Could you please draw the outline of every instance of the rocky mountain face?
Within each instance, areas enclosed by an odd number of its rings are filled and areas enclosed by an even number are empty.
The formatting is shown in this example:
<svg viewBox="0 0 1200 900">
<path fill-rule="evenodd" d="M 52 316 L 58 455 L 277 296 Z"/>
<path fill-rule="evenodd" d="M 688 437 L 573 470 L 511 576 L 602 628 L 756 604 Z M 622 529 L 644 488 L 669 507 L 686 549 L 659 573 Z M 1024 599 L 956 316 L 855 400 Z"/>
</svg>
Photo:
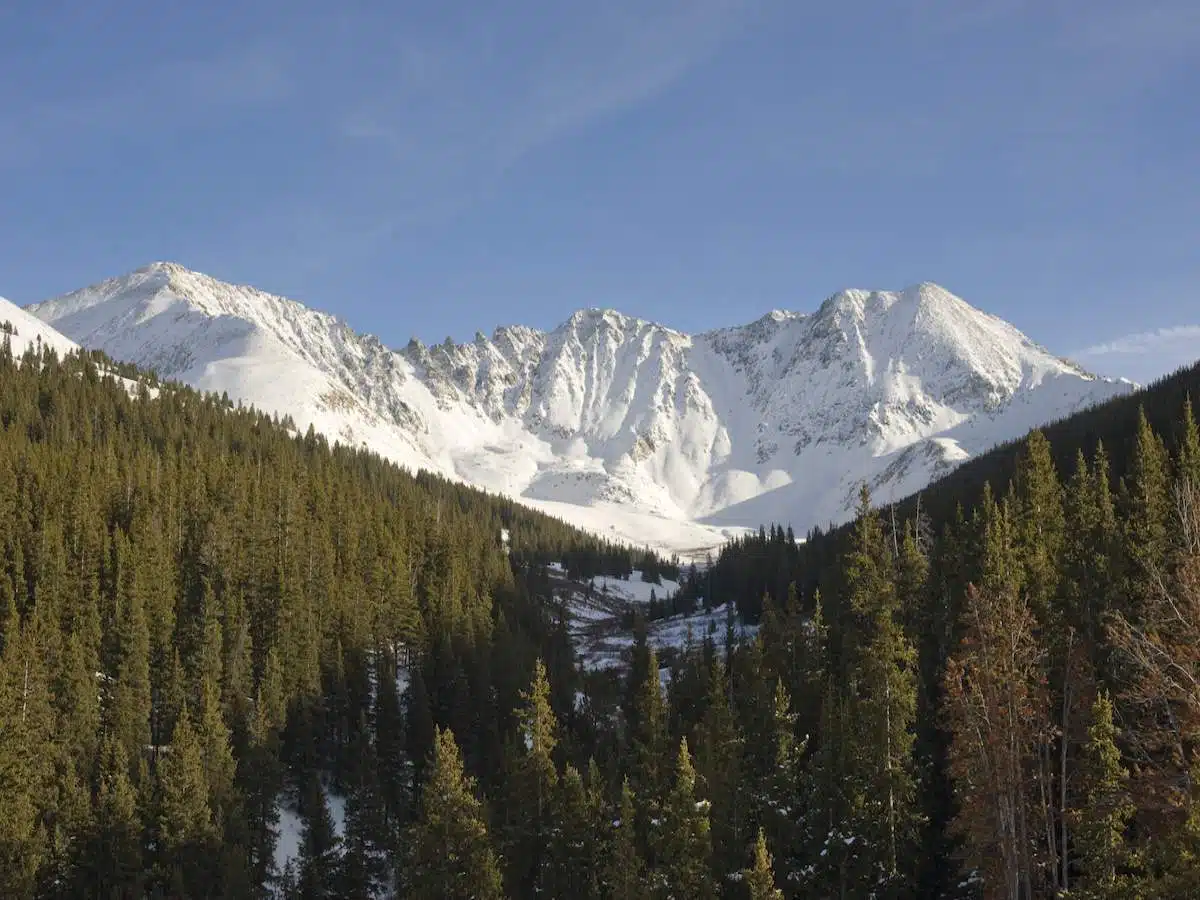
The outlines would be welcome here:
<svg viewBox="0 0 1200 900">
<path fill-rule="evenodd" d="M 410 345 L 395 351 L 334 317 L 249 287 L 229 285 L 171 263 L 160 263 L 31 307 L 27 311 L 80 344 L 264 409 L 291 415 L 301 429 L 310 424 L 333 440 L 368 447 L 406 466 L 426 468 L 513 497 L 618 537 L 680 550 L 711 546 L 731 531 L 769 521 L 790 522 L 797 531 L 847 519 L 863 479 L 882 502 L 911 493 L 959 462 L 1036 426 L 1133 388 L 1130 383 L 1099 379 L 1044 350 L 1011 326 L 928 282 L 897 292 L 844 291 L 826 300 L 814 314 L 775 311 L 745 326 L 692 335 L 609 310 L 581 309 L 552 331 L 505 325 L 466 344 Z"/>
</svg>

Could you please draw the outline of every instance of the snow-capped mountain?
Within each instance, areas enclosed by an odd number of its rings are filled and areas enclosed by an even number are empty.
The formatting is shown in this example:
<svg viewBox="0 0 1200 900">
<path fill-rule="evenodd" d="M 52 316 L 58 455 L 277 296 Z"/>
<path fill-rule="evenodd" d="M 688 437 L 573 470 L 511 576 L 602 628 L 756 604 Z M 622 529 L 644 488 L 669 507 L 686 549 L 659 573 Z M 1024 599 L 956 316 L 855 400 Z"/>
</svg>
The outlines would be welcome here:
<svg viewBox="0 0 1200 900">
<path fill-rule="evenodd" d="M 907 495 L 968 457 L 1053 419 L 1133 388 L 1130 383 L 1099 379 L 1042 349 L 1011 326 L 928 282 L 899 292 L 844 291 L 826 300 L 814 314 L 775 311 L 748 325 L 692 336 L 610 310 L 582 309 L 550 332 L 509 325 L 462 345 L 411 343 L 396 351 L 331 316 L 249 287 L 229 285 L 171 263 L 160 263 L 29 308 L 29 312 L 85 346 L 155 369 L 162 375 L 277 412 L 342 442 L 367 446 L 404 465 L 431 469 L 623 538 L 681 550 L 715 545 L 727 533 L 767 521 L 790 522 L 800 534 L 811 525 L 846 520 L 865 478 L 880 502 Z"/>
</svg>

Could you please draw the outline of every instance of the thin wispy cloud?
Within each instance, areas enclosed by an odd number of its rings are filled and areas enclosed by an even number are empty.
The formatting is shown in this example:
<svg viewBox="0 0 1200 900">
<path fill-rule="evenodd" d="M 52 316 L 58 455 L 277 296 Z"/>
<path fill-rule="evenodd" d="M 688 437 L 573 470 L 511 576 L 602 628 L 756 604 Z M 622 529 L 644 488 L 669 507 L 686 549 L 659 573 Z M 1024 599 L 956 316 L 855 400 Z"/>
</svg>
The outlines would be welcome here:
<svg viewBox="0 0 1200 900">
<path fill-rule="evenodd" d="M 1078 351 L 1071 357 L 1086 367 L 1105 375 L 1129 378 L 1139 383 L 1145 384 L 1200 360 L 1200 325 L 1187 325 L 1159 329 L 1128 335 Z"/>
</svg>

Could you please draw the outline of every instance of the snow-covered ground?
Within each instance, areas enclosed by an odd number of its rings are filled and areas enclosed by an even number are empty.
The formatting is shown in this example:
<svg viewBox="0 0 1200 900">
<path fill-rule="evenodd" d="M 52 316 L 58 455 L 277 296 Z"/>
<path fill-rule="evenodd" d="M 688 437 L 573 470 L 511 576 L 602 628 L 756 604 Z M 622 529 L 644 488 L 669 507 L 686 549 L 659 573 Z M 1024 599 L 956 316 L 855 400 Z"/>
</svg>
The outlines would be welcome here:
<svg viewBox="0 0 1200 900">
<path fill-rule="evenodd" d="M 50 346 L 61 358 L 79 349 L 78 345 L 38 318 L 0 296 L 0 325 L 7 323 L 12 328 L 12 333 L 0 333 L 0 339 L 8 338 L 14 358 L 22 356 L 29 347 Z"/>
<path fill-rule="evenodd" d="M 368 447 L 406 467 L 427 469 L 508 496 L 612 538 L 698 558 L 741 530 L 769 522 L 790 523 L 797 533 L 849 518 L 864 479 L 883 503 L 912 492 L 966 459 L 1038 425 L 1133 388 L 1131 384 L 1098 379 L 1047 352 L 1011 326 L 930 283 L 897 292 L 848 290 L 832 296 L 812 314 L 775 311 L 747 325 L 694 335 L 604 309 L 581 309 L 552 331 L 505 325 L 464 345 L 411 343 L 395 351 L 332 316 L 250 287 L 230 285 L 170 263 L 159 263 L 29 308 L 33 314 L 83 344 L 191 384 L 312 425 L 332 440 Z"/>
<path fill-rule="evenodd" d="M 275 848 L 274 860 L 277 872 L 282 873 L 289 862 L 298 864 L 303 836 L 303 820 L 295 809 L 281 798 L 276 804 L 276 810 L 279 816 L 277 841 Z M 342 839 L 345 834 L 345 812 L 346 798 L 334 792 L 326 785 L 324 789 L 326 803 L 330 813 L 336 835 Z"/>
<path fill-rule="evenodd" d="M 757 529 L 738 525 L 713 525 L 641 511 L 635 506 L 599 502 L 583 505 L 560 501 L 518 497 L 523 505 L 567 521 L 578 527 L 604 538 L 637 547 L 651 547 L 667 555 L 676 554 L 686 563 L 702 561 L 708 553 L 714 554 L 731 539 Z"/>
<path fill-rule="evenodd" d="M 659 654 L 668 649 L 681 649 L 690 642 L 698 644 L 711 631 L 718 646 L 723 646 L 728 610 L 727 605 L 723 604 L 707 612 L 701 608 L 690 614 L 682 614 L 648 622 L 647 641 Z M 622 666 L 626 662 L 628 653 L 633 644 L 633 635 L 627 630 L 616 630 L 601 641 L 579 646 L 581 664 L 588 670 L 598 670 Z M 740 638 L 752 638 L 757 632 L 757 627 L 742 624 L 735 611 L 734 631 Z"/>
<path fill-rule="evenodd" d="M 582 665 L 590 671 L 623 666 L 634 638 L 624 621 L 625 613 L 638 606 L 645 608 L 652 598 L 664 601 L 672 599 L 680 587 L 679 583 L 665 578 L 658 585 L 643 581 L 639 570 L 634 570 L 630 579 L 599 577 L 584 585 L 567 580 L 561 566 L 553 563 L 549 568 L 556 577 L 552 582 L 556 598 L 564 603 L 569 619 L 570 630 Z M 690 615 L 681 614 L 647 622 L 647 641 L 658 651 L 684 647 L 689 639 L 698 642 L 713 629 L 719 643 L 724 640 L 728 607 L 723 604 L 707 612 L 700 607 Z M 756 627 L 743 626 L 735 617 L 734 626 L 737 634 L 750 638 L 757 631 Z"/>
<path fill-rule="evenodd" d="M 628 580 L 602 576 L 593 580 L 594 588 L 601 593 L 619 598 L 627 602 L 647 604 L 653 597 L 662 600 L 672 597 L 679 589 L 679 583 L 663 577 L 658 584 L 644 580 L 642 571 L 635 569 Z"/>
</svg>

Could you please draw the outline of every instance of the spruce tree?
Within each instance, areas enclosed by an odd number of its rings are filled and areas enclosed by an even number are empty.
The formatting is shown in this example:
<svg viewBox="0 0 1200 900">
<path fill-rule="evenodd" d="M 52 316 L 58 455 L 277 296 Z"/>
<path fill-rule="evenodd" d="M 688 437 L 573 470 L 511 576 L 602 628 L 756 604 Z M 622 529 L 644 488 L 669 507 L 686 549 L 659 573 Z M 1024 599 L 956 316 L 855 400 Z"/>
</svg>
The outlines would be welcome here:
<svg viewBox="0 0 1200 900">
<path fill-rule="evenodd" d="M 42 627 L 40 612 L 35 612 L 34 619 L 8 635 L 0 664 L 0 798 L 0 896 L 27 897 L 33 894 L 38 872 L 48 857 L 49 849 L 43 818 L 44 805 L 52 784 L 52 756 L 45 751 L 54 744 L 55 725 L 48 674 L 44 665 L 48 633 Z"/>
<path fill-rule="evenodd" d="M 339 893 L 338 877 L 341 864 L 341 840 L 337 834 L 320 776 L 311 770 L 303 775 L 300 810 L 303 821 L 298 866 L 298 885 L 300 897 L 304 900 L 321 900 L 337 897 Z"/>
<path fill-rule="evenodd" d="M 1137 430 L 1123 505 L 1123 542 L 1130 569 L 1126 572 L 1125 593 L 1127 598 L 1124 612 L 1137 622 L 1143 609 L 1151 600 L 1154 585 L 1164 577 L 1167 565 L 1170 510 L 1169 474 L 1166 456 L 1161 440 L 1150 427 L 1143 410 L 1139 410 Z"/>
<path fill-rule="evenodd" d="M 578 770 L 568 764 L 557 787 L 554 800 L 553 826 L 548 837 L 545 864 L 540 871 L 537 895 L 564 900 L 597 900 L 600 896 L 600 865 L 602 860 L 598 831 L 598 811 L 593 804 L 599 799 L 590 795 Z"/>
<path fill-rule="evenodd" d="M 237 778 L 244 801 L 247 860 L 252 878 L 258 885 L 265 885 L 271 876 L 274 863 L 274 851 L 277 843 L 279 815 L 277 799 L 283 785 L 283 767 L 279 758 L 279 738 L 277 728 L 272 724 L 264 689 L 260 688 L 256 699 L 247 748 L 238 763 Z"/>
<path fill-rule="evenodd" d="M 1129 792 L 1129 774 L 1122 765 L 1111 703 L 1107 695 L 1102 692 L 1093 703 L 1084 758 L 1082 795 L 1084 804 L 1072 815 L 1078 863 L 1082 873 L 1075 883 L 1070 896 L 1091 900 L 1116 900 L 1129 895 L 1130 884 L 1123 870 L 1132 862 L 1126 833 L 1135 811 Z"/>
<path fill-rule="evenodd" d="M 771 855 L 768 850 L 764 830 L 759 828 L 754 851 L 754 865 L 743 872 L 743 877 L 748 889 L 750 900 L 783 900 L 783 892 L 776 888 Z"/>
<path fill-rule="evenodd" d="M 627 777 L 623 782 L 616 820 L 613 825 L 602 876 L 604 896 L 610 900 L 642 900 L 646 895 L 644 862 L 639 852 L 635 819 L 636 814 L 635 799 Z"/>
<path fill-rule="evenodd" d="M 696 771 L 703 794 L 710 804 L 716 872 L 738 871 L 744 851 L 741 833 L 750 805 L 743 796 L 742 739 L 728 704 L 726 675 L 720 661 L 715 659 L 710 673 L 707 705 L 697 738 Z"/>
<path fill-rule="evenodd" d="M 419 798 L 420 788 L 427 778 L 426 763 L 434 757 L 436 731 L 429 694 L 424 674 L 424 663 L 413 666 L 410 671 L 410 683 L 406 693 L 405 740 L 406 755 L 411 764 L 413 781 L 409 793 L 414 799 Z"/>
<path fill-rule="evenodd" d="M 161 872 L 174 889 L 181 889 L 188 894 L 200 894 L 204 886 L 212 879 L 211 854 L 216 841 L 209 802 L 209 788 L 204 766 L 203 748 L 185 703 L 182 709 L 170 744 L 159 763 L 158 774 L 160 797 L 157 834 Z"/>
<path fill-rule="evenodd" d="M 851 668 L 844 674 L 849 691 L 850 729 L 842 733 L 845 788 L 849 801 L 841 824 L 847 835 L 836 855 L 847 858 L 843 868 L 851 883 L 862 887 L 884 883 L 897 885 L 905 876 L 901 865 L 912 857 L 906 852 L 916 835 L 918 819 L 913 733 L 916 710 L 916 651 L 901 628 L 892 562 L 878 515 L 871 507 L 869 491 L 863 486 L 851 551 L 845 561 L 847 594 L 850 612 L 844 651 Z"/>
<path fill-rule="evenodd" d="M 378 761 L 374 748 L 364 735 L 355 744 L 352 753 L 358 759 L 346 799 L 343 848 L 342 858 L 336 881 L 338 897 L 374 897 L 388 882 L 387 850 L 391 843 L 378 776 Z"/>
<path fill-rule="evenodd" d="M 142 846 L 142 824 L 137 806 L 137 797 L 129 777 L 129 763 L 123 744 L 118 740 L 109 737 L 105 743 L 95 819 L 86 851 L 86 859 L 79 871 L 79 882 L 74 889 L 77 895 L 110 898 L 136 898 L 143 896 L 144 884 Z"/>
<path fill-rule="evenodd" d="M 538 658 L 529 689 L 520 694 L 521 704 L 517 711 L 519 740 L 516 760 L 507 789 L 510 798 L 506 814 L 512 824 L 506 829 L 504 847 L 509 874 L 510 894 L 528 893 L 540 879 L 552 816 L 557 776 L 553 755 L 558 742 L 558 724 L 550 704 L 550 688 L 544 664 Z"/>
<path fill-rule="evenodd" d="M 500 866 L 492 847 L 480 802 L 476 797 L 474 780 L 464 773 L 461 755 L 452 732 L 438 728 L 435 732 L 433 760 L 427 781 L 422 790 L 419 817 L 410 830 L 409 841 L 412 851 L 408 875 L 408 895 L 421 900 L 497 900 L 503 896 Z"/>
<path fill-rule="evenodd" d="M 152 701 L 150 663 L 150 634 L 131 550 L 125 550 L 118 588 L 118 616 L 117 631 L 118 661 L 115 672 L 116 678 L 109 717 L 114 731 L 122 742 L 127 760 L 140 759 L 151 743 L 150 729 Z M 128 543 L 123 541 L 119 546 L 128 547 Z"/>
<path fill-rule="evenodd" d="M 1185 401 L 1182 430 L 1176 468 L 1178 481 L 1188 490 L 1200 491 L 1200 427 L 1198 427 L 1189 394 Z"/>
<path fill-rule="evenodd" d="M 782 854 L 785 875 L 801 865 L 803 834 L 801 823 L 802 809 L 811 800 L 803 794 L 802 767 L 807 739 L 797 742 L 795 734 L 795 715 L 785 686 L 781 680 L 776 683 L 772 715 L 772 734 L 769 742 L 774 761 L 768 777 L 763 780 L 758 797 L 760 829 L 765 829 L 773 844 Z"/>
<path fill-rule="evenodd" d="M 656 896 L 678 900 L 704 900 L 716 897 L 717 891 L 712 872 L 710 824 L 707 802 L 698 802 L 695 789 L 696 776 L 685 737 L 680 744 L 675 770 L 674 784 L 663 808 L 663 826 L 658 835 L 657 865 L 653 877 Z"/>
<path fill-rule="evenodd" d="M 223 835 L 227 829 L 233 829 L 235 834 L 244 824 L 240 801 L 235 789 L 236 764 L 230 739 L 230 733 L 223 716 L 219 690 L 216 684 L 206 677 L 201 686 L 201 713 L 199 721 L 205 777 L 208 785 L 207 794 L 214 818 L 214 824 Z"/>
<path fill-rule="evenodd" d="M 1024 574 L 1023 581 L 1029 603 L 1041 622 L 1050 624 L 1056 607 L 1054 602 L 1058 585 L 1065 530 L 1062 492 L 1050 453 L 1050 445 L 1041 431 L 1035 430 L 1028 437 L 1018 460 L 1013 482 L 1015 498 L 1013 512 L 1016 524 L 1016 548 L 1023 565 Z"/>
<path fill-rule="evenodd" d="M 650 844 L 648 836 L 668 783 L 666 764 L 668 740 L 666 724 L 666 714 L 658 668 L 657 655 L 651 647 L 648 653 L 645 675 L 639 686 L 634 700 L 632 720 L 630 724 L 630 777 L 635 796 L 639 802 L 639 818 L 642 823 L 638 830 Z"/>
</svg>

